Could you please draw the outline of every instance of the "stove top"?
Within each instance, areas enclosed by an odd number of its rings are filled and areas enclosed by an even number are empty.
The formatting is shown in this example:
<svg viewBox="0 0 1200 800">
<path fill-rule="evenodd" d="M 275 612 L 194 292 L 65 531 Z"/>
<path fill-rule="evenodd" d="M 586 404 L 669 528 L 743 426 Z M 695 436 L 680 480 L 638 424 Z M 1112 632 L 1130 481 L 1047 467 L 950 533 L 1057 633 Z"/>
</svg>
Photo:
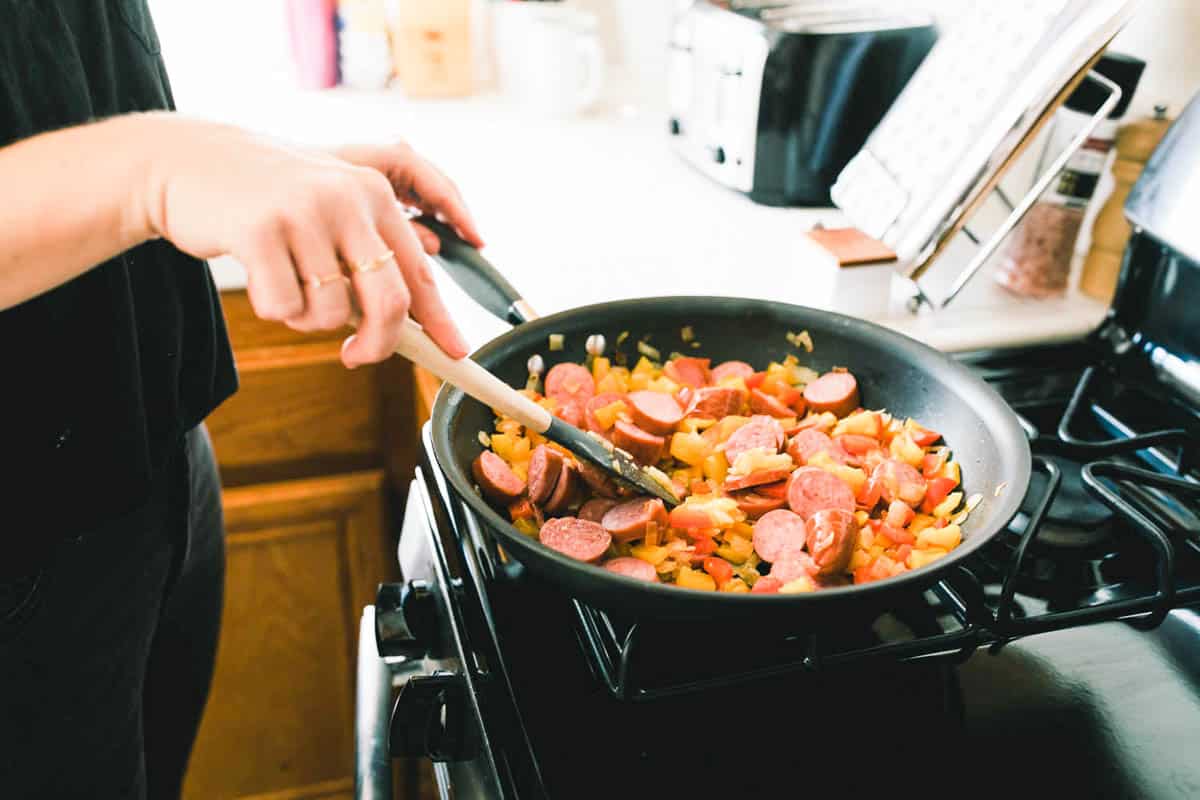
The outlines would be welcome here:
<svg viewBox="0 0 1200 800">
<path fill-rule="evenodd" d="M 1123 797 L 1200 796 L 1200 764 L 1193 758 L 1190 732 L 1200 731 L 1200 612 L 1200 546 L 1200 481 L 1190 468 L 1200 436 L 1197 416 L 1186 408 L 1144 396 L 1099 371 L 1087 346 L 964 356 L 1021 414 L 1030 437 L 1037 474 L 1013 523 L 964 568 L 884 615 L 832 631 L 757 632 L 686 623 L 623 619 L 573 600 L 508 559 L 468 507 L 454 499 L 435 463 L 427 435 L 415 490 L 447 590 L 443 615 L 454 618 L 455 680 L 469 680 L 475 733 L 455 735 L 465 748 L 442 769 L 470 773 L 473 787 L 486 797 L 737 797 L 827 789 L 950 791 L 971 780 L 974 793 Z"/>
</svg>

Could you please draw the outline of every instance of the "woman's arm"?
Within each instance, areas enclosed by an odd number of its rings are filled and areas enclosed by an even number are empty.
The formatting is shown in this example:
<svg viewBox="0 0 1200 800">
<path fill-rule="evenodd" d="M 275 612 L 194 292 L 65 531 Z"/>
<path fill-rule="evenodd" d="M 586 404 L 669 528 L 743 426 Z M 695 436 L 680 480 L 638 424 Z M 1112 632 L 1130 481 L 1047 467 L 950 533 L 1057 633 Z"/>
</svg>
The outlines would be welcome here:
<svg viewBox="0 0 1200 800">
<path fill-rule="evenodd" d="M 397 187 L 378 169 L 357 165 L 325 153 L 286 146 L 229 126 L 191 120 L 167 113 L 146 113 L 43 134 L 0 150 L 0 186 L 20 188 L 0 196 L 0 308 L 6 308 L 47 291 L 146 239 L 163 237 L 197 258 L 230 253 L 247 268 L 249 298 L 258 316 L 304 330 L 344 327 L 356 306 L 363 320 L 343 348 L 343 359 L 349 367 L 387 358 L 395 349 L 402 321 L 409 312 L 454 357 L 467 351 L 437 292 L 416 232 L 397 202 Z M 430 209 L 474 234 L 474 226 L 456 194 Z M 395 256 L 382 267 L 337 279 L 344 264 L 375 264 L 389 251 Z"/>
</svg>

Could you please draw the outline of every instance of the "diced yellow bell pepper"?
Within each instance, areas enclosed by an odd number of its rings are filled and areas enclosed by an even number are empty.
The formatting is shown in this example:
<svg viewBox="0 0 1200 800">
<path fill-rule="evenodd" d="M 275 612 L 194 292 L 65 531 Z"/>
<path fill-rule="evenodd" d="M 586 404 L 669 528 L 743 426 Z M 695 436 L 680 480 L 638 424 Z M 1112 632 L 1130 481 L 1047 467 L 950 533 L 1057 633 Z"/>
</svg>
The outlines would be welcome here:
<svg viewBox="0 0 1200 800">
<path fill-rule="evenodd" d="M 865 551 L 869 551 L 874 546 L 876 537 L 874 532 L 868 525 L 862 525 L 859 529 L 857 548 Z"/>
<path fill-rule="evenodd" d="M 704 462 L 712 453 L 714 445 L 697 433 L 676 433 L 671 437 L 670 450 L 670 455 L 683 463 L 693 466 L 702 466 Z"/>
<path fill-rule="evenodd" d="M 932 548 L 937 549 L 950 550 L 958 546 L 962 540 L 962 534 L 960 526 L 955 524 L 950 524 L 940 528 L 928 527 L 917 533 L 916 548 L 928 549 Z"/>
<path fill-rule="evenodd" d="M 714 445 L 725 442 L 736 430 L 749 422 L 750 418 L 736 415 L 730 415 L 723 418 L 706 432 L 705 435 L 711 438 Z"/>
<path fill-rule="evenodd" d="M 746 593 L 750 591 L 750 587 L 738 577 L 734 577 L 722 584 L 720 588 L 721 592 L 742 593 Z"/>
<path fill-rule="evenodd" d="M 670 379 L 664 376 L 660 376 L 650 381 L 647 388 L 653 391 L 674 395 L 679 390 L 680 386 Z"/>
<path fill-rule="evenodd" d="M 711 591 L 716 590 L 716 585 L 714 579 L 706 573 L 686 566 L 680 566 L 679 571 L 676 577 L 676 584 L 681 587 L 695 589 Z"/>
<path fill-rule="evenodd" d="M 752 540 L 753 534 L 753 526 L 749 521 L 735 523 L 729 531 L 729 536 L 738 536 L 747 540 Z"/>
<path fill-rule="evenodd" d="M 734 564 L 744 564 L 753 552 L 753 544 L 751 539 L 731 533 L 726 536 L 726 543 L 716 549 L 717 554 Z"/>
<path fill-rule="evenodd" d="M 863 411 L 856 414 L 852 414 L 837 422 L 831 435 L 836 436 L 846 434 L 853 434 L 871 437 L 878 437 L 881 431 L 881 425 L 877 413 L 872 411 Z"/>
<path fill-rule="evenodd" d="M 743 377 L 736 375 L 730 375 L 718 381 L 717 385 L 721 387 L 738 389 L 744 393 L 748 393 L 748 388 L 746 385 Z"/>
<path fill-rule="evenodd" d="M 520 532 L 528 536 L 536 537 L 539 531 L 537 523 L 532 518 L 521 518 L 513 522 L 513 526 Z"/>
<path fill-rule="evenodd" d="M 780 593 L 788 594 L 795 593 L 806 593 L 816 591 L 816 586 L 813 580 L 807 576 L 801 576 L 783 585 L 779 590 Z"/>
<path fill-rule="evenodd" d="M 947 517 L 954 513 L 962 501 L 964 495 L 960 490 L 949 494 L 943 502 L 936 506 L 933 510 L 933 516 L 938 517 Z"/>
<path fill-rule="evenodd" d="M 514 473 L 523 481 L 527 481 L 530 460 L 526 458 L 521 460 L 510 462 L 510 467 Z"/>
<path fill-rule="evenodd" d="M 609 358 L 605 357 L 595 357 L 592 363 L 592 373 L 593 379 L 597 385 L 608 375 L 611 369 L 611 362 Z"/>
<path fill-rule="evenodd" d="M 597 421 L 604 430 L 612 428 L 621 413 L 627 411 L 627 405 L 618 399 L 617 401 L 597 409 L 593 412 Z"/>
<path fill-rule="evenodd" d="M 930 527 L 935 524 L 936 520 L 933 516 L 918 513 L 910 523 L 908 527 L 909 531 L 914 534 L 918 534 L 923 530 Z"/>
<path fill-rule="evenodd" d="M 705 478 L 723 485 L 728 469 L 728 462 L 723 452 L 711 454 L 704 459 L 702 463 L 702 470 Z"/>
<path fill-rule="evenodd" d="M 808 459 L 807 465 L 823 469 L 837 477 L 848 485 L 856 496 L 860 493 L 867 481 L 867 475 L 863 470 L 835 462 L 825 451 L 820 451 Z"/>
<path fill-rule="evenodd" d="M 917 569 L 947 555 L 947 551 L 939 549 L 913 549 L 909 554 L 905 563 L 911 569 Z"/>
<path fill-rule="evenodd" d="M 641 356 L 632 371 L 632 375 L 646 375 L 648 379 L 653 379 L 658 377 L 661 371 L 656 365 L 645 356 Z"/>
<path fill-rule="evenodd" d="M 854 513 L 856 523 L 861 527 L 865 526 L 869 517 L 869 513 L 865 510 L 856 510 Z"/>
<path fill-rule="evenodd" d="M 939 473 L 941 477 L 949 478 L 957 483 L 961 483 L 961 471 L 958 462 L 948 460 L 942 467 Z"/>
<path fill-rule="evenodd" d="M 662 564 L 669 557 L 670 550 L 664 546 L 654 546 L 642 544 L 631 546 L 631 555 L 634 557 L 656 566 Z"/>
<path fill-rule="evenodd" d="M 621 368 L 611 368 L 607 375 L 597 382 L 597 394 L 610 393 L 623 394 L 629 391 L 629 373 L 627 369 Z"/>
<path fill-rule="evenodd" d="M 908 432 L 903 430 L 892 439 L 890 450 L 892 456 L 910 465 L 919 469 L 925 454 L 924 450 L 914 442 Z"/>
<path fill-rule="evenodd" d="M 857 549 L 852 554 L 849 564 L 849 570 L 854 571 L 871 563 L 871 557 L 865 550 Z"/>
<path fill-rule="evenodd" d="M 833 429 L 838 422 L 838 418 L 832 412 L 824 412 L 819 414 L 809 413 L 804 419 L 808 427 L 827 433 Z"/>
<path fill-rule="evenodd" d="M 495 433 L 490 438 L 491 448 L 499 457 L 506 461 L 513 461 L 512 453 L 515 442 L 515 438 L 510 435 L 502 433 Z"/>
</svg>

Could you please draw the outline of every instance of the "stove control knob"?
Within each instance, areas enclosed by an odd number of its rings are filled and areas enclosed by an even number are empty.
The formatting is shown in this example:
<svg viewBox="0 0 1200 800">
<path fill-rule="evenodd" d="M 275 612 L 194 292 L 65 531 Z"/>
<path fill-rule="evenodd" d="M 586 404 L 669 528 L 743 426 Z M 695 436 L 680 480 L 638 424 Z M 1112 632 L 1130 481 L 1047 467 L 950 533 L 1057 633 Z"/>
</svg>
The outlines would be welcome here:
<svg viewBox="0 0 1200 800">
<path fill-rule="evenodd" d="M 424 580 L 412 580 L 402 584 L 382 584 L 378 587 L 376 601 L 376 638 L 379 654 L 383 657 L 395 657 L 422 658 L 434 644 L 433 640 L 436 629 L 436 599 L 430 583 Z"/>
<path fill-rule="evenodd" d="M 479 741 L 465 682 L 461 675 L 447 671 L 424 676 L 414 676 L 404 683 L 397 698 L 390 725 L 389 750 L 392 756 L 427 758 L 437 762 L 469 760 L 477 755 Z"/>
</svg>

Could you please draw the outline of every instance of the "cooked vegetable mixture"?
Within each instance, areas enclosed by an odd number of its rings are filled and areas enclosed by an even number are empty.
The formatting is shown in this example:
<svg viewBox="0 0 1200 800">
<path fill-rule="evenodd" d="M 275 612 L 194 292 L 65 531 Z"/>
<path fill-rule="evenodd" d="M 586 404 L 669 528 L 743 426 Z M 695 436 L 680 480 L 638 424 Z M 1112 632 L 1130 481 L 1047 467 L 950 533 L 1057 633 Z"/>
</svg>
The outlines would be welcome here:
<svg viewBox="0 0 1200 800">
<path fill-rule="evenodd" d="M 505 509 L 518 530 L 565 554 L 633 578 L 710 591 L 769 593 L 809 592 L 826 587 L 884 579 L 930 563 L 961 544 L 961 524 L 979 498 L 964 502 L 959 467 L 938 434 L 913 420 L 862 408 L 855 376 L 840 368 L 820 376 L 791 356 L 760 371 L 740 360 L 713 365 L 708 358 L 677 356 L 660 365 L 645 353 L 631 370 L 613 365 L 607 357 L 591 357 L 589 365 L 562 362 L 549 369 L 540 392 L 526 387 L 523 392 L 570 423 L 611 441 L 640 463 L 665 472 L 683 503 L 668 512 L 661 500 L 639 496 L 512 419 L 498 416 L 493 433 L 480 432 L 486 448 L 473 464 L 473 473 L 484 496 Z"/>
</svg>

